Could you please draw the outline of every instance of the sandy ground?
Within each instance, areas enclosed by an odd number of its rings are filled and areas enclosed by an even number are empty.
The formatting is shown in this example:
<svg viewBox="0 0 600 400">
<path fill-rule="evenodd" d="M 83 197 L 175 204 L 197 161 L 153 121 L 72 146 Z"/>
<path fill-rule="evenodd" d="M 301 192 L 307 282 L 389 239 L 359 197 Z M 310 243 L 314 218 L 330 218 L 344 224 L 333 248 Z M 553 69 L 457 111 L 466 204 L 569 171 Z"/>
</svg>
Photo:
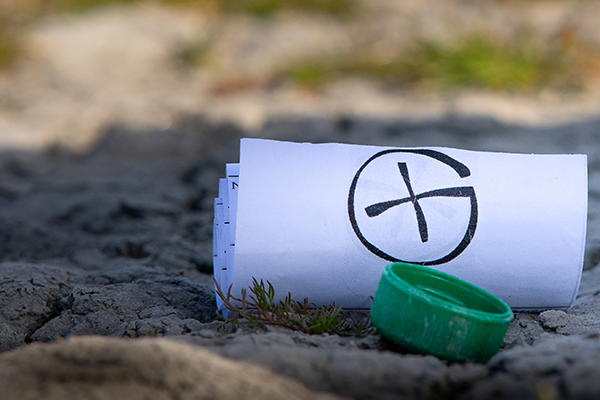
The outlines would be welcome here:
<svg viewBox="0 0 600 400">
<path fill-rule="evenodd" d="M 206 348 L 232 360 L 248 361 L 297 380 L 310 389 L 358 399 L 513 398 L 549 399 L 568 398 L 596 398 L 600 390 L 597 355 L 600 351 L 600 268 L 600 120 L 597 113 L 600 97 L 594 90 L 566 95 L 547 92 L 534 95 L 496 94 L 477 92 L 417 94 L 385 89 L 373 82 L 357 80 L 336 81 L 315 94 L 284 84 L 271 89 L 253 87 L 224 93 L 215 91 L 215 83 L 231 82 L 242 71 L 251 76 L 275 67 L 265 61 L 290 57 L 272 37 L 297 37 L 293 32 L 301 26 L 317 33 L 302 35 L 294 47 L 298 52 L 347 46 L 353 39 L 338 19 L 283 15 L 266 25 L 242 15 L 216 25 L 215 17 L 152 6 L 135 7 L 51 19 L 33 28 L 27 37 L 28 56 L 12 69 L 0 73 L 0 293 L 0 351 L 0 368 L 26 350 L 25 344 L 78 335 L 100 335 L 127 338 L 163 336 Z M 404 354 L 376 335 L 358 339 L 325 335 L 313 336 L 277 329 L 254 330 L 216 321 L 212 278 L 212 203 L 225 163 L 237 161 L 239 138 L 247 136 L 300 141 L 360 143 L 393 146 L 445 146 L 476 150 L 534 153 L 584 153 L 589 161 L 589 208 L 586 259 L 579 297 L 571 310 L 516 315 L 504 342 L 503 350 L 487 364 L 447 364 L 431 356 Z M 218 25 L 222 32 L 214 51 L 220 55 L 218 67 L 194 70 L 180 64 L 176 51 L 207 36 Z M 378 3 L 389 17 L 388 27 L 402 26 L 402 21 L 419 18 L 423 26 L 437 26 L 439 15 L 423 13 L 415 4 L 398 14 Z M 561 2 L 546 4 L 544 30 L 576 14 L 591 19 L 592 2 L 566 14 Z M 473 21 L 484 21 L 490 10 L 468 5 L 481 15 Z M 522 14 L 504 13 L 504 19 L 518 25 Z M 593 35 L 582 17 L 581 34 Z M 539 5 L 523 6 L 523 15 Z"/>
<path fill-rule="evenodd" d="M 270 118 L 284 115 L 331 117 L 347 115 L 364 117 L 418 120 L 448 115 L 489 116 L 505 122 L 540 125 L 593 117 L 600 106 L 598 84 L 592 78 L 583 92 L 561 93 L 545 90 L 530 94 L 465 91 L 436 93 L 416 92 L 390 88 L 365 79 L 344 79 L 333 81 L 316 91 L 302 89 L 276 78 L 277 71 L 298 61 L 351 52 L 357 46 L 368 46 L 383 54 L 407 47 L 413 40 L 436 40 L 452 44 L 471 34 L 481 32 L 502 41 L 527 30 L 535 33 L 538 41 L 553 43 L 566 28 L 577 40 L 589 46 L 600 45 L 600 36 L 596 31 L 599 2 L 537 2 L 525 3 L 412 1 L 379 0 L 362 3 L 360 17 L 349 20 L 323 15 L 284 12 L 264 21 L 244 15 L 219 16 L 180 8 L 166 8 L 151 4 L 103 9 L 89 13 L 51 17 L 29 28 L 23 35 L 22 43 L 26 56 L 10 69 L 0 73 L 0 145 L 40 149 L 58 142 L 71 148 L 86 150 L 109 125 L 117 124 L 135 128 L 170 128 L 182 115 L 203 113 L 212 119 L 233 121 L 248 129 L 257 130 Z M 189 68 L 180 56 L 190 49 L 206 46 L 202 68 Z"/>
</svg>

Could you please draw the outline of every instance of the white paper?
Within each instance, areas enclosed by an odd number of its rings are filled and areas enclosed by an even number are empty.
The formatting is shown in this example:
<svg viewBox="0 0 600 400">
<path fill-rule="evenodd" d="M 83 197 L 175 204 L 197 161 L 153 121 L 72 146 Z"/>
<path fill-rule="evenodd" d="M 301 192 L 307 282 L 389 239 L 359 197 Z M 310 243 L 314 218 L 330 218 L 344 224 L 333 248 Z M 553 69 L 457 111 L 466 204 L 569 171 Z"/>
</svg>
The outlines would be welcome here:
<svg viewBox="0 0 600 400">
<path fill-rule="evenodd" d="M 385 265 L 396 260 L 421 264 L 449 273 L 474 284 L 503 299 L 514 309 L 568 308 L 575 301 L 582 271 L 587 217 L 587 157 L 583 155 L 534 155 L 478 152 L 445 148 L 393 148 L 355 145 L 294 143 L 244 138 L 241 143 L 239 170 L 232 165 L 227 166 L 228 179 L 219 184 L 219 197 L 215 202 L 215 240 L 224 242 L 215 244 L 215 277 L 224 291 L 231 285 L 233 294 L 250 285 L 253 277 L 270 281 L 281 298 L 290 292 L 297 301 L 306 298 L 318 305 L 334 303 L 345 308 L 369 308 Z"/>
</svg>

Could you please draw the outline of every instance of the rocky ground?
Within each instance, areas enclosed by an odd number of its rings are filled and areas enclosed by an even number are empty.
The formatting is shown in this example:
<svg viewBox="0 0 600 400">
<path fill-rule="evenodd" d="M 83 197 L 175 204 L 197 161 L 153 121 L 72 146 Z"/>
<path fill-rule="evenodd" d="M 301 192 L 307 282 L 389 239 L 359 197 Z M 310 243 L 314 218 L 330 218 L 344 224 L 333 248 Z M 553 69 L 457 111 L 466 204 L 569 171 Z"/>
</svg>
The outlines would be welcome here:
<svg viewBox="0 0 600 400">
<path fill-rule="evenodd" d="M 0 294 L 0 372 L 0 386 L 11 385 L 11 398 L 40 398 L 40 389 L 52 387 L 49 397 L 92 390 L 98 398 L 144 398 L 142 388 L 154 388 L 151 398 L 198 398 L 198 393 L 212 393 L 216 399 L 251 394 L 257 398 L 315 398 L 314 390 L 354 399 L 515 399 L 591 399 L 600 396 L 600 267 L 600 120 L 597 115 L 598 93 L 520 95 L 471 92 L 424 96 L 384 90 L 369 81 L 349 80 L 332 84 L 314 94 L 283 85 L 272 90 L 254 87 L 219 95 L 210 84 L 217 79 L 206 71 L 195 72 L 176 65 L 172 49 L 195 38 L 212 20 L 159 7 L 120 9 L 49 20 L 30 32 L 31 53 L 17 68 L 0 73 Z M 329 335 L 312 336 L 277 328 L 252 329 L 217 320 L 212 283 L 212 204 L 225 163 L 237 161 L 239 138 L 247 136 L 299 141 L 359 143 L 392 146 L 446 146 L 466 149 L 531 153 L 581 153 L 589 155 L 589 215 L 585 264 L 579 296 L 572 310 L 515 315 L 500 353 L 486 364 L 449 364 L 434 357 L 403 353 L 376 334 L 359 339 Z M 225 24 L 224 44 L 217 46 L 233 69 L 245 60 L 259 70 L 266 57 L 262 43 L 302 24 L 313 26 L 336 46 L 344 40 L 337 21 L 329 19 L 294 19 L 286 16 L 266 26 L 246 17 Z M 311 49 L 323 40 L 321 34 L 303 36 L 297 48 Z M 549 2 L 548 21 L 560 21 L 562 2 Z M 114 341 L 98 338 L 62 341 L 57 339 L 82 335 L 111 336 Z M 414 5 L 404 14 L 429 19 Z M 585 7 L 567 15 L 585 14 Z M 150 336 L 169 337 L 127 341 Z"/>
<path fill-rule="evenodd" d="M 598 215 L 600 151 L 597 129 L 600 123 L 593 120 L 541 128 L 502 124 L 492 119 L 452 117 L 415 123 L 403 120 L 349 119 L 282 119 L 266 124 L 259 135 L 294 140 L 359 142 L 391 145 L 440 145 L 473 149 L 530 152 L 572 152 L 588 154 L 590 169 L 590 204 L 586 265 L 579 297 L 572 310 L 517 315 L 506 336 L 504 349 L 486 365 L 450 365 L 433 357 L 397 353 L 376 335 L 358 339 L 333 336 L 313 336 L 272 328 L 264 330 L 241 329 L 216 319 L 211 277 L 212 202 L 225 162 L 237 160 L 238 139 L 247 132 L 229 124 L 215 125 L 198 116 L 167 130 L 135 131 L 114 127 L 86 154 L 76 154 L 56 147 L 43 152 L 6 151 L 1 155 L 0 216 L 2 271 L 1 345 L 4 352 L 28 343 L 50 341 L 60 337 L 95 334 L 128 338 L 166 336 L 211 349 L 228 358 L 261 364 L 280 374 L 296 378 L 313 389 L 355 398 L 438 398 L 443 395 L 461 398 L 538 398 L 539 391 L 551 391 L 558 397 L 585 398 L 600 390 L 597 379 L 596 352 L 600 352 L 599 269 L 595 268 L 600 250 Z"/>
</svg>

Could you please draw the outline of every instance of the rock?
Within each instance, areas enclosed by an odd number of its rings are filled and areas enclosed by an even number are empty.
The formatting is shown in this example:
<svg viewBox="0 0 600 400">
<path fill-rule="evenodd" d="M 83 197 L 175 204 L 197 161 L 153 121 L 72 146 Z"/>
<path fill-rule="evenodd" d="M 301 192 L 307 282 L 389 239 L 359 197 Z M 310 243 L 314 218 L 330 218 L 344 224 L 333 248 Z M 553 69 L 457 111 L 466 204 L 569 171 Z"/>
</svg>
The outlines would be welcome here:
<svg viewBox="0 0 600 400">
<path fill-rule="evenodd" d="M 5 351 L 21 345 L 30 340 L 33 333 L 47 322 L 60 313 L 62 307 L 60 300 L 69 293 L 69 287 L 76 274 L 57 267 L 14 262 L 14 263 L 0 263 L 0 351 Z"/>
<path fill-rule="evenodd" d="M 511 322 L 504 338 L 503 347 L 506 348 L 510 348 L 517 345 L 532 344 L 536 338 L 540 336 L 544 331 L 539 322 L 539 315 L 532 313 L 516 313 L 514 318 Z"/>
<path fill-rule="evenodd" d="M 600 368 L 596 360 L 600 357 L 600 332 L 596 331 L 569 336 L 555 335 L 548 335 L 531 346 L 519 347 L 502 352 L 493 358 L 488 364 L 488 374 L 492 379 L 477 383 L 472 393 L 478 395 L 470 398 L 484 399 L 488 398 L 501 399 L 517 398 L 522 399 L 541 399 L 541 393 L 554 394 L 554 398 L 593 399 L 600 395 L 600 382 L 597 378 L 600 373 Z M 514 392 L 517 388 L 521 392 Z"/>
<path fill-rule="evenodd" d="M 570 318 L 568 314 L 563 311 L 559 310 L 547 310 L 549 311 L 542 312 L 539 316 L 541 322 L 544 328 L 552 330 L 556 330 L 558 328 L 566 326 L 569 322 Z"/>
<path fill-rule="evenodd" d="M 91 286 L 75 288 L 68 296 L 61 300 L 62 311 L 54 318 L 48 321 L 30 336 L 33 341 L 48 341 L 58 336 L 99 334 L 104 335 L 135 337 L 153 335 L 176 335 L 190 332 L 199 326 L 200 322 L 208 322 L 216 317 L 216 308 L 213 295 L 184 278 L 168 275 L 152 274 L 143 279 L 138 279 L 130 283 L 118 283 L 95 287 Z"/>
<path fill-rule="evenodd" d="M 13 349 L 23 345 L 26 336 L 14 330 L 8 325 L 4 323 L 0 323 L 0 351 L 5 351 Z"/>
<path fill-rule="evenodd" d="M 211 399 L 215 400 L 250 399 L 332 400 L 341 398 L 334 395 L 314 392 L 292 379 L 279 376 L 255 365 L 230 361 L 207 350 L 163 339 L 124 340 L 96 337 L 82 337 L 46 344 L 35 344 L 28 347 L 0 355 L 0 384 L 3 400 L 31 399 L 50 400 L 64 400 L 90 398 L 101 400 L 124 399 L 130 400 L 155 399 L 175 399 L 188 400 Z"/>
</svg>

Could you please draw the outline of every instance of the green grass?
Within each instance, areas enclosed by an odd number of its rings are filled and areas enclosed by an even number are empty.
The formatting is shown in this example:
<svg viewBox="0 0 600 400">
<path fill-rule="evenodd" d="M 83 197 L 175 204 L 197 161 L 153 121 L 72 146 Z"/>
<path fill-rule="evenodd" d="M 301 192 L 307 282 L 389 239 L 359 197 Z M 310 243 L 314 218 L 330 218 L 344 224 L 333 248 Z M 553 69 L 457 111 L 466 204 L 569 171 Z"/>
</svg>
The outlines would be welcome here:
<svg viewBox="0 0 600 400">
<path fill-rule="evenodd" d="M 282 10 L 289 10 L 293 9 L 297 10 L 316 11 L 338 15 L 342 15 L 350 13 L 354 5 L 352 0 L 154 0 L 162 3 L 175 4 L 204 5 L 225 13 L 247 13 L 255 15 L 269 15 Z M 55 11 L 80 11 L 104 5 L 122 3 L 128 3 L 141 2 L 145 0 L 47 0 L 45 7 Z"/>
<path fill-rule="evenodd" d="M 434 42 L 415 42 L 411 50 L 390 54 L 385 60 L 372 56 L 368 48 L 356 49 L 353 54 L 331 56 L 316 60 L 309 60 L 295 64 L 279 72 L 276 77 L 289 80 L 301 87 L 316 90 L 324 84 L 343 76 L 364 76 L 384 83 L 389 86 L 435 91 L 470 87 L 494 90 L 530 91 L 545 87 L 577 89 L 584 87 L 587 79 L 598 72 L 585 65 L 598 65 L 600 54 L 579 45 L 575 36 L 575 45 L 557 41 L 556 48 L 550 51 L 542 51 L 527 40 L 518 40 L 511 43 L 498 43 L 483 35 L 473 35 L 460 43 L 453 45 Z M 19 55 L 18 34 L 27 23 L 49 13 L 64 12 L 79 12 L 99 6 L 120 3 L 138 3 L 152 0 L 33 0 L 30 5 L 5 16 L 0 22 L 0 68 L 10 65 Z M 335 15 L 351 15 L 355 10 L 355 0 L 154 0 L 163 3 L 192 5 L 223 13 L 248 13 L 260 16 L 267 16 L 282 10 L 299 10 L 323 12 Z M 180 49 L 177 54 L 182 63 L 190 67 L 200 67 L 204 65 L 214 38 Z"/>
<path fill-rule="evenodd" d="M 532 48 L 525 43 L 519 43 L 511 45 L 500 45 L 483 36 L 473 36 L 460 44 L 452 46 L 429 42 L 418 43 L 413 49 L 383 62 L 373 57 L 358 54 L 351 57 L 337 57 L 317 62 L 313 61 L 297 64 L 283 73 L 286 77 L 302 87 L 314 88 L 341 76 L 357 75 L 373 78 L 397 86 L 408 86 L 436 90 L 442 90 L 465 87 L 477 87 L 487 89 L 529 90 L 556 83 L 574 66 L 568 64 L 568 60 L 557 50 L 548 55 Z"/>
<path fill-rule="evenodd" d="M 537 52 L 525 44 L 518 44 L 510 46 L 498 45 L 483 37 L 474 37 L 457 46 L 449 47 L 433 44 L 424 44 L 419 51 L 409 55 L 403 65 L 405 75 L 412 80 L 417 82 L 435 87 L 446 87 L 473 86 L 491 89 L 527 89 L 539 87 L 550 82 L 563 71 L 562 67 L 553 61 L 553 57 Z"/>
</svg>

